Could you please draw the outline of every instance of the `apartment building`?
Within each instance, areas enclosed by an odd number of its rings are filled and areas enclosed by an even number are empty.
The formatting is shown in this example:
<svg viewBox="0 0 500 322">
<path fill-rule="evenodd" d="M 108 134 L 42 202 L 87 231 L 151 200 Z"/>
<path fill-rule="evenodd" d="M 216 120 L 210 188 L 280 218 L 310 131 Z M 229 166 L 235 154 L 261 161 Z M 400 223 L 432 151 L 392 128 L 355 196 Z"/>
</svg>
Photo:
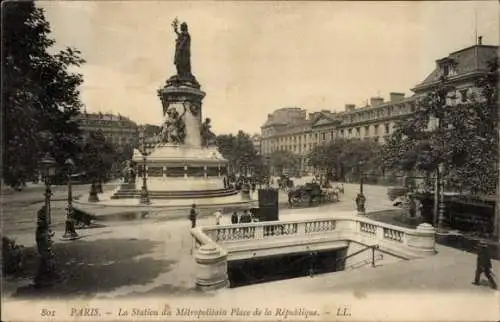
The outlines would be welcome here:
<svg viewBox="0 0 500 322">
<path fill-rule="evenodd" d="M 407 117 L 416 110 L 416 100 L 432 91 L 438 84 L 441 76 L 445 76 L 457 90 L 449 95 L 449 103 L 455 103 L 469 99 L 479 93 L 474 83 L 488 71 L 488 62 L 498 57 L 498 46 L 483 45 L 480 36 L 477 44 L 454 52 L 443 58 L 437 60 L 434 70 L 421 82 L 410 90 L 414 93 L 406 98 L 404 93 L 390 92 L 388 102 L 380 97 L 372 97 L 369 103 L 364 106 L 358 107 L 353 104 L 346 104 L 343 111 L 338 112 L 324 111 L 309 113 L 304 109 L 298 108 L 281 108 L 268 115 L 267 120 L 261 128 L 261 140 L 262 152 L 264 156 L 271 154 L 274 150 L 290 150 L 301 157 L 301 170 L 310 171 L 306 157 L 316 144 L 323 144 L 338 137 L 345 138 L 356 138 L 364 140 L 371 140 L 383 144 L 393 132 L 398 121 Z"/>
<path fill-rule="evenodd" d="M 138 129 L 137 124 L 126 117 L 120 115 L 97 113 L 88 113 L 84 112 L 79 117 L 80 127 L 84 136 L 89 134 L 91 132 L 102 131 L 107 141 L 119 148 L 127 146 L 137 147 L 138 141 Z"/>
</svg>

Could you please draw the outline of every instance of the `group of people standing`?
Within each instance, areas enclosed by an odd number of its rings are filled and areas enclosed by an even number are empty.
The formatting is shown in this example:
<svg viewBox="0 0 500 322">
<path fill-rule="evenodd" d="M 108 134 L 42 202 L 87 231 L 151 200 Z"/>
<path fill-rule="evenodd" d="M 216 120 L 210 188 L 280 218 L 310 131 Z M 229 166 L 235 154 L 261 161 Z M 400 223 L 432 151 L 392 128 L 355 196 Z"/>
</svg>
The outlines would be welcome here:
<svg viewBox="0 0 500 322">
<path fill-rule="evenodd" d="M 254 221 L 254 217 L 252 213 L 248 210 L 244 210 L 244 211 L 240 216 L 235 210 L 233 213 L 231 217 L 231 222 L 232 224 L 245 223 L 250 223 Z"/>
<path fill-rule="evenodd" d="M 232 189 L 240 190 L 242 189 L 244 185 L 248 185 L 249 190 L 251 190 L 252 194 L 257 188 L 257 187 L 261 185 L 261 182 L 255 178 L 246 177 L 242 176 L 237 177 L 233 175 L 234 176 L 223 177 L 223 184 L 225 189 L 234 188 Z"/>
<path fill-rule="evenodd" d="M 231 224 L 246 223 L 250 223 L 256 220 L 252 213 L 248 210 L 244 210 L 242 214 L 240 214 L 235 210 L 231 216 Z M 189 214 L 189 219 L 191 222 L 191 229 L 196 227 L 197 218 L 199 214 L 196 204 L 192 204 Z M 221 225 L 221 220 L 223 216 L 222 209 L 218 208 L 214 213 L 214 216 L 216 225 Z"/>
<path fill-rule="evenodd" d="M 254 217 L 250 211 L 248 210 L 243 210 L 245 211 L 241 214 L 237 214 L 239 213 L 235 210 L 231 216 L 231 222 L 232 224 L 245 223 L 250 223 L 254 221 Z M 215 220 L 216 225 L 220 225 L 220 223 L 222 216 L 222 210 L 218 208 L 214 214 Z"/>
</svg>

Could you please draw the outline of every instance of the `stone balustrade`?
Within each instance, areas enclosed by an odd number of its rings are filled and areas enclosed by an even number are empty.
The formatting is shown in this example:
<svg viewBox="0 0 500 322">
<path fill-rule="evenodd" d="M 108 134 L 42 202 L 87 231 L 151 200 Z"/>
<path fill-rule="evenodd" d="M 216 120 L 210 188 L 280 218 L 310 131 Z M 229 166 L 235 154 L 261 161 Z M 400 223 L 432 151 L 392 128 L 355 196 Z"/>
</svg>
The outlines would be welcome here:
<svg viewBox="0 0 500 322">
<path fill-rule="evenodd" d="M 221 282 L 222 277 L 227 276 L 227 264 L 221 263 L 227 261 L 228 253 L 227 249 L 234 245 L 255 245 L 260 243 L 264 244 L 269 241 L 289 241 L 293 244 L 299 242 L 303 243 L 316 237 L 324 240 L 351 241 L 366 245 L 378 245 L 382 251 L 392 252 L 408 259 L 430 255 L 435 253 L 435 229 L 429 224 L 421 224 L 415 229 L 404 228 L 371 220 L 365 217 L 353 216 L 340 216 L 333 218 L 315 219 L 288 221 L 279 221 L 210 226 L 194 228 L 191 232 L 195 242 L 195 257 L 201 272 L 196 283 L 201 287 L 223 287 L 227 282 Z"/>
</svg>

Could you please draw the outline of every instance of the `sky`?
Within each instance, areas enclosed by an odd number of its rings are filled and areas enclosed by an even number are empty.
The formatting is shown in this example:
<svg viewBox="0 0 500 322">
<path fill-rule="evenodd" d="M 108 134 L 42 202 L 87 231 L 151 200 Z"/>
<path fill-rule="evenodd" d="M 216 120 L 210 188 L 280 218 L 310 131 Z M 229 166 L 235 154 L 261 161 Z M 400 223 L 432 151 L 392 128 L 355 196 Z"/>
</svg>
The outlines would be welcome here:
<svg viewBox="0 0 500 322">
<path fill-rule="evenodd" d="M 250 133 L 258 133 L 268 114 L 282 107 L 301 107 L 311 112 L 320 110 L 343 111 L 345 104 L 364 105 L 370 97 L 380 96 L 388 100 L 389 92 L 403 92 L 411 96 L 410 89 L 423 80 L 435 67 L 435 61 L 455 51 L 475 44 L 476 34 L 483 36 L 483 44 L 499 45 L 499 11 L 497 1 L 427 2 L 335 2 L 209 1 L 39 1 L 38 5 L 44 8 L 58 49 L 68 46 L 78 48 L 87 62 L 77 70 L 85 78 L 80 93 L 87 112 L 108 112 L 127 116 L 139 124 L 161 124 L 162 108 L 156 92 L 175 71 L 173 60 L 175 37 L 171 24 L 174 18 L 187 22 L 191 36 L 191 68 L 207 95 L 203 101 L 203 117 L 211 117 L 215 133 L 235 133 L 241 129 Z"/>
</svg>

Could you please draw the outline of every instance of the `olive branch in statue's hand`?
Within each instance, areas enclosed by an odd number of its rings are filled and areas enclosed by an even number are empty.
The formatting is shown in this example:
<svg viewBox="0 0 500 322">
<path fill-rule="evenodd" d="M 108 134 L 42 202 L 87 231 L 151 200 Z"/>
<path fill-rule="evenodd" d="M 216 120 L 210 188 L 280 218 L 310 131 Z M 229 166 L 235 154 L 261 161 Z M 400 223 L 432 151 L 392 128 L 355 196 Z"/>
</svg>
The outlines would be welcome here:
<svg viewBox="0 0 500 322">
<path fill-rule="evenodd" d="M 177 17 L 173 20 L 172 24 L 172 28 L 173 27 L 175 32 L 177 32 L 178 26 L 179 21 Z"/>
</svg>

